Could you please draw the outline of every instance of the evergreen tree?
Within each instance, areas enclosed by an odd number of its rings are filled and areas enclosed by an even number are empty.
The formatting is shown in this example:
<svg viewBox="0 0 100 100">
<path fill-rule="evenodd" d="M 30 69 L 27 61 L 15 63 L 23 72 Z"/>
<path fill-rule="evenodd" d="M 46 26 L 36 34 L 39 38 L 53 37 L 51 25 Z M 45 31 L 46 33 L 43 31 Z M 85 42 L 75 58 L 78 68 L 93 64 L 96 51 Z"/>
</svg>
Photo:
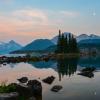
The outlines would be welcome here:
<svg viewBox="0 0 100 100">
<path fill-rule="evenodd" d="M 75 37 L 73 37 L 75 36 L 71 34 L 64 36 L 65 35 L 60 33 L 62 32 L 59 30 L 59 34 L 57 44 L 57 48 L 56 53 L 76 53 L 80 50 L 78 50 L 77 41 Z"/>
<path fill-rule="evenodd" d="M 71 53 L 72 51 L 72 38 L 71 34 L 69 34 L 68 45 L 68 53 Z"/>
<path fill-rule="evenodd" d="M 68 36 L 66 35 L 65 40 L 64 44 L 65 42 L 64 47 L 64 53 L 68 53 Z"/>
<path fill-rule="evenodd" d="M 60 44 L 61 38 L 61 30 L 59 30 L 59 34 L 57 44 L 57 48 L 56 53 L 60 53 L 61 51 L 61 42 Z"/>
</svg>

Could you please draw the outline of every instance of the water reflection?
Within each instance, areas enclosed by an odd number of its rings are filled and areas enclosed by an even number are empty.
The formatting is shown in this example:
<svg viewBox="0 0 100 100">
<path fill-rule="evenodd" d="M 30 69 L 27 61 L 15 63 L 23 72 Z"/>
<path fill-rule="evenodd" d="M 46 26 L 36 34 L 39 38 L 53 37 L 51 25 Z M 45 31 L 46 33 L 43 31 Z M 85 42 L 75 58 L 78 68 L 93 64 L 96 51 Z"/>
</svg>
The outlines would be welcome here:
<svg viewBox="0 0 100 100">
<path fill-rule="evenodd" d="M 100 56 L 98 57 L 99 56 L 95 57 L 81 57 L 79 60 L 78 65 L 80 65 L 80 67 L 95 67 L 96 69 L 100 69 Z"/>
<path fill-rule="evenodd" d="M 62 79 L 64 75 L 69 76 L 69 77 L 75 73 L 77 69 L 78 58 L 66 58 L 62 59 L 58 59 L 57 61 L 51 61 L 46 62 L 44 61 L 36 62 L 32 62 L 28 63 L 35 67 L 40 69 L 43 68 L 48 69 L 46 68 L 51 68 L 58 72 L 59 77 L 59 81 L 61 81 L 61 77 Z"/>
<path fill-rule="evenodd" d="M 62 79 L 64 75 L 68 75 L 69 77 L 75 73 L 77 69 L 78 58 L 64 58 L 66 59 L 61 59 L 57 60 L 57 68 L 59 76 L 59 81 L 61 81 L 61 79 Z"/>
<path fill-rule="evenodd" d="M 34 67 L 41 69 L 43 68 L 47 69 L 48 68 L 52 68 L 56 67 L 55 63 L 57 62 L 55 61 L 50 60 L 50 61 L 45 62 L 45 61 L 31 62 L 28 63 L 30 64 Z"/>
</svg>

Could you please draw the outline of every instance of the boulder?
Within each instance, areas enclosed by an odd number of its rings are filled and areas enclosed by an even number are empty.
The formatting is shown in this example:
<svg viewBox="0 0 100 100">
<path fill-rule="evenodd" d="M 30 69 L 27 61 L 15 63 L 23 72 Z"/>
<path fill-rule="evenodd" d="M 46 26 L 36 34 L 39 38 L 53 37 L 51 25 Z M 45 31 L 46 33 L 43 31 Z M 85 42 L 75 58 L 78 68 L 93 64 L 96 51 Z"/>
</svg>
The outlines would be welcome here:
<svg viewBox="0 0 100 100">
<path fill-rule="evenodd" d="M 21 84 L 19 84 L 13 83 L 9 85 L 14 85 L 12 86 L 16 87 L 16 92 L 18 92 L 20 96 L 26 97 L 27 98 L 32 96 L 32 94 L 33 96 L 32 91 L 27 85 L 23 84 L 19 83 Z"/>
<path fill-rule="evenodd" d="M 19 79 L 16 79 L 21 83 L 27 83 L 28 79 L 27 77 L 23 77 Z"/>
<path fill-rule="evenodd" d="M 32 93 L 35 95 L 39 95 L 38 96 L 42 95 L 42 87 L 41 82 L 40 82 L 36 80 L 29 80 L 27 84 L 28 87 L 32 89 Z"/>
<path fill-rule="evenodd" d="M 52 84 L 55 79 L 55 77 L 53 76 L 49 76 L 51 77 L 48 77 L 42 80 L 43 82 L 48 84 Z"/>
<path fill-rule="evenodd" d="M 90 78 L 94 77 L 94 76 L 93 72 L 97 69 L 93 67 L 88 67 L 83 69 L 82 69 L 80 73 L 77 74 L 80 75 Z"/>
<path fill-rule="evenodd" d="M 52 87 L 51 91 L 55 92 L 59 92 L 63 87 L 59 85 L 56 85 Z"/>
<path fill-rule="evenodd" d="M 94 74 L 91 72 L 82 72 L 77 74 L 80 75 L 90 78 L 94 77 Z"/>
</svg>

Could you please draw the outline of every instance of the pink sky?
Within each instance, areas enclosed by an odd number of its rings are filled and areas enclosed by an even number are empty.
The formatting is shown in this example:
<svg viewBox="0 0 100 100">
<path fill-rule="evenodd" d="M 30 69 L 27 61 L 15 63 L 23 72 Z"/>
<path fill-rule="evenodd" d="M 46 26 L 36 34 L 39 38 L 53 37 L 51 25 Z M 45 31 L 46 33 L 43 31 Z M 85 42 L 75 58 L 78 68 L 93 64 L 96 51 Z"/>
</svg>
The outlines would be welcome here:
<svg viewBox="0 0 100 100">
<path fill-rule="evenodd" d="M 25 4 L 23 3 L 20 8 L 19 5 L 21 3 L 21 1 L 13 0 L 7 0 L 3 1 L 2 0 L 0 1 L 1 5 L 1 8 L 3 5 L 4 12 L 2 9 L 0 12 L 0 41 L 7 42 L 11 40 L 14 40 L 24 45 L 38 38 L 47 38 L 51 39 L 52 38 L 56 35 L 58 34 L 58 30 L 60 29 L 64 32 L 71 32 L 75 35 L 78 35 L 83 33 L 90 34 L 95 34 L 99 35 L 100 30 L 99 25 L 99 17 L 96 12 L 89 10 L 90 11 L 71 10 L 67 9 L 67 6 L 65 10 L 62 5 L 61 7 L 64 9 L 61 9 L 60 6 L 58 10 L 50 9 L 49 8 L 49 7 L 45 9 L 40 9 L 39 7 L 27 6 L 23 7 L 23 5 L 25 5 L 30 2 L 25 2 L 27 3 Z M 34 1 L 36 0 L 32 1 L 31 2 L 36 2 Z M 41 5 L 43 6 L 42 3 Z M 19 1 L 20 3 L 18 3 Z"/>
</svg>

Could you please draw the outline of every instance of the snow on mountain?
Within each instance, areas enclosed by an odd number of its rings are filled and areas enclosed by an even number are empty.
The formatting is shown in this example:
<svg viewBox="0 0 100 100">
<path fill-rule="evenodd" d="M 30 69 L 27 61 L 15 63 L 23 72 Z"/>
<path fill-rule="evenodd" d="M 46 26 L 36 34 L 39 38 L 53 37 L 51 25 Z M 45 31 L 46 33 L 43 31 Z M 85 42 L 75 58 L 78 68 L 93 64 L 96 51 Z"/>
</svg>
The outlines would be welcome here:
<svg viewBox="0 0 100 100">
<path fill-rule="evenodd" d="M 0 43 L 0 54 L 7 54 L 13 51 L 21 49 L 23 47 L 21 45 L 12 40 L 7 43 L 1 42 Z"/>
<path fill-rule="evenodd" d="M 78 43 L 79 42 L 83 40 L 88 40 L 86 39 L 90 40 L 89 39 L 95 40 L 93 39 L 100 39 L 100 36 L 99 36 L 92 34 L 88 35 L 86 34 L 82 34 L 76 37 Z"/>
<path fill-rule="evenodd" d="M 100 36 L 99 36 L 92 34 L 88 35 L 86 34 L 82 34 L 78 36 L 75 36 L 77 40 L 77 42 L 80 42 L 82 40 L 93 39 L 91 40 L 96 39 L 100 39 Z M 58 38 L 58 36 L 56 36 L 52 39 L 51 40 L 52 42 L 56 44 L 57 44 Z M 64 36 L 71 34 L 73 33 L 67 32 L 62 33 L 64 34 Z"/>
</svg>

